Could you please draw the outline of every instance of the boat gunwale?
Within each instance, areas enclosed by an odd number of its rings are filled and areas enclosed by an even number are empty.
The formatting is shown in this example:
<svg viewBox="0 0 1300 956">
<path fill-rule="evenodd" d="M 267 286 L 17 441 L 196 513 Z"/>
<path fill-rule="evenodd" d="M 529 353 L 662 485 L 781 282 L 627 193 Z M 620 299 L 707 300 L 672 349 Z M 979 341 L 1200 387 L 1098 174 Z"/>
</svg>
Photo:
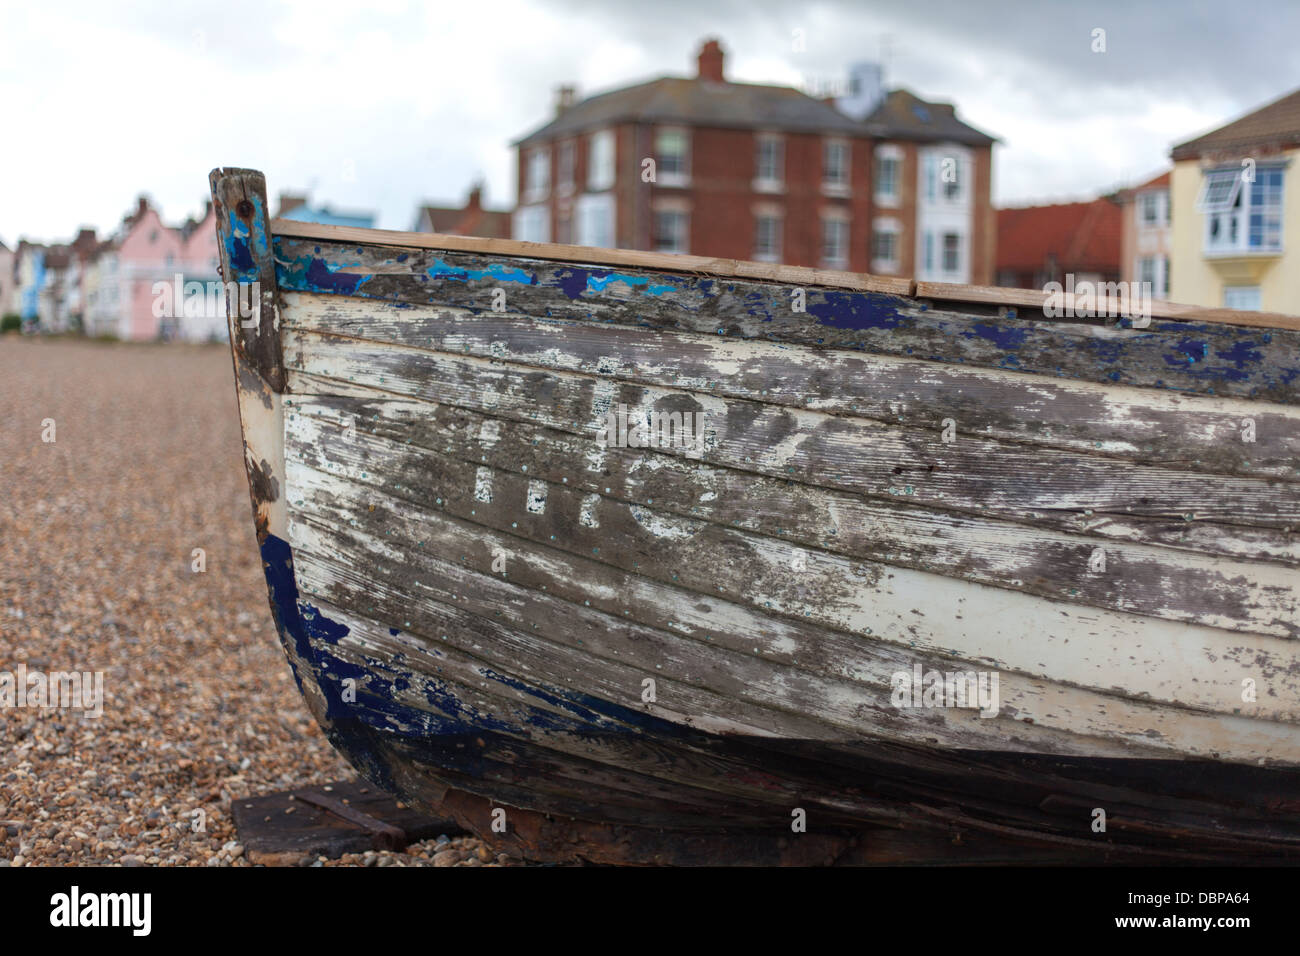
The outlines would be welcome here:
<svg viewBox="0 0 1300 956">
<path fill-rule="evenodd" d="M 270 221 L 271 236 L 353 244 L 441 250 L 599 266 L 627 267 L 682 274 L 717 276 L 877 293 L 924 300 L 1043 310 L 1052 296 L 1041 290 L 922 281 L 914 279 L 718 257 L 567 245 L 563 244 L 327 225 L 277 218 Z M 1300 331 L 1300 315 L 1270 312 L 1244 312 L 1151 299 L 1149 317 L 1182 322 Z M 1128 303 L 1102 295 L 1085 300 L 1098 317 L 1116 316 Z M 1073 295 L 1061 293 L 1061 308 L 1071 310 L 1076 299 Z"/>
</svg>

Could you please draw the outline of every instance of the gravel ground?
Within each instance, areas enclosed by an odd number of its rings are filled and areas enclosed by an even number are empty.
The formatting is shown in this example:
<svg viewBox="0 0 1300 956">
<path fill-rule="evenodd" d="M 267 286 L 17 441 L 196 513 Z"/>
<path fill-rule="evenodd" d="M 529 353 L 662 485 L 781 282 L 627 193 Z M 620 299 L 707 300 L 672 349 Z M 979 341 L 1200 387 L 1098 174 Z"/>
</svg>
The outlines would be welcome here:
<svg viewBox="0 0 1300 956">
<path fill-rule="evenodd" d="M 228 350 L 214 346 L 109 345 L 81 340 L 35 340 L 11 335 L 0 337 L 0 671 L 103 671 L 103 715 L 93 720 L 67 709 L 0 708 L 0 865 L 248 865 L 230 819 L 231 799 L 356 777 L 328 744 L 298 696 L 273 628 L 254 538 Z M 326 862 L 301 859 L 299 865 L 499 865 L 514 862 L 473 838 L 438 838 L 397 853 L 366 853 Z M 203 548 L 206 571 L 192 571 L 195 548 Z M 196 808 L 206 816 L 206 832 L 191 829 Z M 54 442 L 42 441 L 47 419 L 54 419 Z"/>
</svg>

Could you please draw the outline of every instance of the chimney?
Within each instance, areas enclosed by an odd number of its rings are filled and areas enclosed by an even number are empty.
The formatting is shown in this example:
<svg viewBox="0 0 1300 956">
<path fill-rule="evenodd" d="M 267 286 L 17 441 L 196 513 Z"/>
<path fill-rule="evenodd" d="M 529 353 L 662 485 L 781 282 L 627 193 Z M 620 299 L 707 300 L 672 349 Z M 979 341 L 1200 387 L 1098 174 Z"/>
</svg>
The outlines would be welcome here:
<svg viewBox="0 0 1300 956">
<path fill-rule="evenodd" d="M 575 97 L 575 87 L 571 85 L 563 85 L 556 88 L 556 104 L 555 109 L 557 117 L 574 105 Z"/>
<path fill-rule="evenodd" d="M 137 217 L 143 216 L 149 210 L 149 202 L 147 196 L 142 194 L 138 196 Z"/>
<path fill-rule="evenodd" d="M 475 183 L 470 191 L 466 205 L 466 211 L 481 211 L 481 202 L 482 184 L 481 183 Z"/>
<path fill-rule="evenodd" d="M 710 38 L 703 44 L 698 55 L 698 79 L 711 82 L 724 83 L 724 53 L 717 39 Z"/>
<path fill-rule="evenodd" d="M 286 192 L 280 192 L 278 198 L 278 208 L 276 216 L 281 217 L 293 210 L 306 205 L 307 199 L 306 195 Z"/>
<path fill-rule="evenodd" d="M 837 107 L 845 114 L 856 120 L 864 120 L 879 106 L 884 97 L 883 70 L 880 64 L 871 62 L 857 62 L 850 67 L 849 86 L 848 96 L 838 98 Z"/>
</svg>

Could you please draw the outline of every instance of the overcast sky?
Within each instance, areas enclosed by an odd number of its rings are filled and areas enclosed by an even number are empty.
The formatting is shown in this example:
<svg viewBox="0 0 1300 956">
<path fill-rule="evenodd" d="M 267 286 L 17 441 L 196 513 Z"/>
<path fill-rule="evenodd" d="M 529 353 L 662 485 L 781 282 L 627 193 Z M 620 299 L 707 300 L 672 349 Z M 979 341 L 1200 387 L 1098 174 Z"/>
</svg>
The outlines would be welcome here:
<svg viewBox="0 0 1300 956">
<path fill-rule="evenodd" d="M 1234 4 L 1196 0 L 1065 2 L 1061 0 L 798 0 L 290 0 L 286 2 L 143 0 L 0 0 L 0 241 L 67 239 L 83 224 L 111 231 L 142 191 L 152 196 L 172 223 L 202 209 L 210 167 L 237 164 L 264 170 L 272 193 L 310 188 L 316 202 L 377 212 L 379 227 L 407 229 L 421 200 L 459 202 L 474 178 L 485 178 L 489 205 L 508 208 L 514 200 L 512 142 L 551 116 L 554 86 L 574 82 L 582 95 L 663 75 L 690 75 L 700 39 L 716 35 L 725 46 L 729 79 L 796 85 L 842 80 L 851 61 L 885 57 L 887 87 L 906 86 L 925 98 L 955 102 L 962 119 L 1002 140 L 995 153 L 994 202 L 1000 205 L 1085 198 L 1156 173 L 1166 164 L 1169 146 L 1300 87 L 1300 1 L 1256 0 Z M 1091 51 L 1097 28 L 1105 30 L 1105 53 Z M 802 30 L 804 51 L 795 51 L 795 30 Z"/>
</svg>

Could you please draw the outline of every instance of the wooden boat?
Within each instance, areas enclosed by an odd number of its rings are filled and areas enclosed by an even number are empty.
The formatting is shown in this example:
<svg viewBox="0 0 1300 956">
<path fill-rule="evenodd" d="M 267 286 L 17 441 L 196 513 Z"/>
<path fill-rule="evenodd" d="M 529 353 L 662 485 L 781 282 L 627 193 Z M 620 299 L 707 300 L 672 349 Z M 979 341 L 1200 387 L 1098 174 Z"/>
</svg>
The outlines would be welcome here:
<svg viewBox="0 0 1300 956">
<path fill-rule="evenodd" d="M 1047 318 L 1044 295 L 702 258 L 269 221 L 262 174 L 219 168 L 210 175 L 229 296 L 233 358 L 253 506 L 275 621 L 304 698 L 334 744 L 370 781 L 534 858 L 651 862 L 1295 861 L 1300 858 L 1300 466 L 1300 320 L 1155 304 L 1150 323 L 1103 317 Z"/>
</svg>

